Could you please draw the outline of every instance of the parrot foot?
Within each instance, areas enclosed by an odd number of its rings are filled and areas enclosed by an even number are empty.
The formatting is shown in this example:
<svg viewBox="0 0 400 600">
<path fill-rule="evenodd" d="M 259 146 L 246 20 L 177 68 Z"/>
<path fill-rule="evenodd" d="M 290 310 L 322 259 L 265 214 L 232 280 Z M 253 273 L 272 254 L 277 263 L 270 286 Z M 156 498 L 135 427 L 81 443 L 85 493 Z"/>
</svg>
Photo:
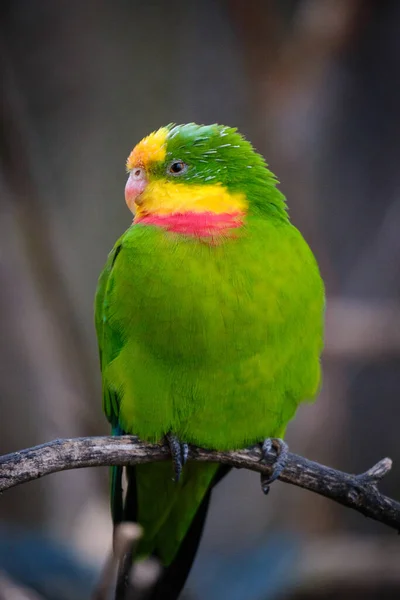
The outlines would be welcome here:
<svg viewBox="0 0 400 600">
<path fill-rule="evenodd" d="M 180 442 L 178 438 L 172 433 L 167 433 L 166 438 L 167 442 L 170 448 L 172 458 L 174 467 L 175 477 L 175 482 L 178 483 L 180 479 L 182 473 L 183 467 L 187 461 L 189 449 L 187 443 Z"/>
<path fill-rule="evenodd" d="M 268 494 L 270 489 L 270 485 L 280 476 L 286 465 L 289 451 L 288 446 L 282 439 L 276 438 L 266 438 L 261 446 L 263 456 L 262 461 L 271 466 L 271 473 L 270 475 L 265 474 L 261 474 L 261 486 L 264 494 Z M 276 454 L 276 461 L 271 465 L 271 460 L 269 454 L 274 450 Z"/>
</svg>

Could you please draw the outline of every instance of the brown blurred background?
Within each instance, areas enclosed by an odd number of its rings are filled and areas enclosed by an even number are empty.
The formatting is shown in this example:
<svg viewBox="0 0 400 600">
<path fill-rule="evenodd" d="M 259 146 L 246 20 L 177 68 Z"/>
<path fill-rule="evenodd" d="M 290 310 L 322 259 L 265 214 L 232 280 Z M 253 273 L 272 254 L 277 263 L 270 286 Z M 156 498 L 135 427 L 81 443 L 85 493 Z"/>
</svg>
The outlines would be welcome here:
<svg viewBox="0 0 400 600">
<path fill-rule="evenodd" d="M 56 438 L 108 433 L 102 410 L 92 305 L 97 278 L 110 248 L 131 221 L 123 199 L 125 157 L 143 135 L 169 122 L 217 122 L 237 126 L 266 157 L 288 199 L 292 221 L 302 230 L 320 264 L 328 295 L 324 385 L 317 403 L 300 409 L 287 437 L 293 451 L 349 472 L 361 472 L 387 454 L 395 460 L 394 469 L 381 486 L 387 494 L 400 498 L 399 392 L 400 383 L 400 3 L 395 0 L 191 0 L 185 2 L 118 0 L 4 0 L 0 7 L 0 71 L 2 79 L 0 149 L 0 454 Z M 290 598 L 400 598 L 400 543 L 393 532 L 325 499 L 278 482 L 267 499 L 261 494 L 255 473 L 232 473 L 216 491 L 203 544 L 186 596 L 200 600 Z M 96 570 L 110 548 L 107 469 L 64 472 L 10 491 L 0 497 L 0 519 L 20 531 L 38 531 L 69 547 L 77 560 Z M 42 597 L 52 597 L 39 586 Z"/>
</svg>

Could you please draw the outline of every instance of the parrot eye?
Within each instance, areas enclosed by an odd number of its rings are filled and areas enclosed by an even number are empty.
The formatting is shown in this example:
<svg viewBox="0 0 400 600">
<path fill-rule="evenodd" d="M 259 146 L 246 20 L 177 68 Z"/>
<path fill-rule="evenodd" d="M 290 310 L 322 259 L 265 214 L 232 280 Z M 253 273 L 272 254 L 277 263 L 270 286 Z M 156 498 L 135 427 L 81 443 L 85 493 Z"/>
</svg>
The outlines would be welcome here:
<svg viewBox="0 0 400 600">
<path fill-rule="evenodd" d="M 176 176 L 180 175 L 187 171 L 188 166 L 182 161 L 178 160 L 171 163 L 168 169 L 168 172 L 173 175 Z"/>
</svg>

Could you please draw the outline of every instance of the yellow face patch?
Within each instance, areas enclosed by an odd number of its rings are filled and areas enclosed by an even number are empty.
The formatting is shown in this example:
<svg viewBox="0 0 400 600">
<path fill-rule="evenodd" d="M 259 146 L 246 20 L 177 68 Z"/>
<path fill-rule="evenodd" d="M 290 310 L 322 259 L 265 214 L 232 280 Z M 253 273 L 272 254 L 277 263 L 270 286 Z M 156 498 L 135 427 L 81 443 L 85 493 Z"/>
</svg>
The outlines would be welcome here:
<svg viewBox="0 0 400 600">
<path fill-rule="evenodd" d="M 168 128 L 163 127 L 147 136 L 138 143 L 132 151 L 127 160 L 126 167 L 128 171 L 129 171 L 136 167 L 146 168 L 150 163 L 157 162 L 161 162 L 165 160 L 166 152 L 166 140 L 169 132 Z"/>
<path fill-rule="evenodd" d="M 248 204 L 244 194 L 229 192 L 222 184 L 206 185 L 187 184 L 161 180 L 150 182 L 140 197 L 136 211 L 136 219 L 140 220 L 143 216 L 152 214 L 163 215 L 191 212 L 199 213 L 204 212 L 211 212 L 216 214 L 229 213 L 242 213 L 246 212 Z"/>
</svg>

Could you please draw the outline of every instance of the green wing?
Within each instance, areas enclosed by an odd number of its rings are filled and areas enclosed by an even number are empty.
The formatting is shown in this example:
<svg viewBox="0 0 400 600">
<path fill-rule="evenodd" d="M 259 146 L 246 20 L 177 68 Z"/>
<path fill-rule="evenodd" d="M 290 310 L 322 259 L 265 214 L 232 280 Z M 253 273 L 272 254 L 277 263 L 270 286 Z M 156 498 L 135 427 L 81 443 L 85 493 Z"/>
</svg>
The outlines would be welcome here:
<svg viewBox="0 0 400 600">
<path fill-rule="evenodd" d="M 106 321 L 106 314 L 104 302 L 107 294 L 107 291 L 110 275 L 116 259 L 122 247 L 122 239 L 120 238 L 115 245 L 107 257 L 107 261 L 102 272 L 101 273 L 98 281 L 95 299 L 95 326 L 98 342 L 100 361 L 101 369 L 102 367 L 102 359 L 104 340 L 104 333 Z"/>
<path fill-rule="evenodd" d="M 104 365 L 108 363 L 109 345 L 106 341 L 110 338 L 110 333 L 107 318 L 108 306 L 107 297 L 107 293 L 109 289 L 110 277 L 115 262 L 122 248 L 122 238 L 119 239 L 108 256 L 106 264 L 99 278 L 95 298 L 95 326 L 97 335 L 101 370 L 103 371 Z M 113 466 L 110 470 L 110 490 L 111 510 L 113 521 L 115 525 L 122 521 L 123 517 L 122 474 L 122 467 L 118 466 Z M 120 401 L 117 393 L 106 386 L 103 379 L 103 409 L 108 419 L 112 425 L 112 435 L 120 435 L 124 433 L 120 428 L 118 422 L 119 409 Z"/>
<path fill-rule="evenodd" d="M 109 362 L 110 358 L 109 353 L 113 354 L 118 353 L 122 345 L 120 340 L 120 336 L 116 335 L 110 328 L 107 322 L 109 305 L 107 297 L 111 280 L 110 276 L 115 263 L 122 248 L 122 238 L 120 238 L 108 256 L 106 264 L 99 278 L 95 299 L 95 326 L 97 335 L 101 370 L 103 371 L 105 365 Z M 103 409 L 109 421 L 114 428 L 118 425 L 119 405 L 119 401 L 118 394 L 105 385 L 103 379 Z"/>
</svg>

